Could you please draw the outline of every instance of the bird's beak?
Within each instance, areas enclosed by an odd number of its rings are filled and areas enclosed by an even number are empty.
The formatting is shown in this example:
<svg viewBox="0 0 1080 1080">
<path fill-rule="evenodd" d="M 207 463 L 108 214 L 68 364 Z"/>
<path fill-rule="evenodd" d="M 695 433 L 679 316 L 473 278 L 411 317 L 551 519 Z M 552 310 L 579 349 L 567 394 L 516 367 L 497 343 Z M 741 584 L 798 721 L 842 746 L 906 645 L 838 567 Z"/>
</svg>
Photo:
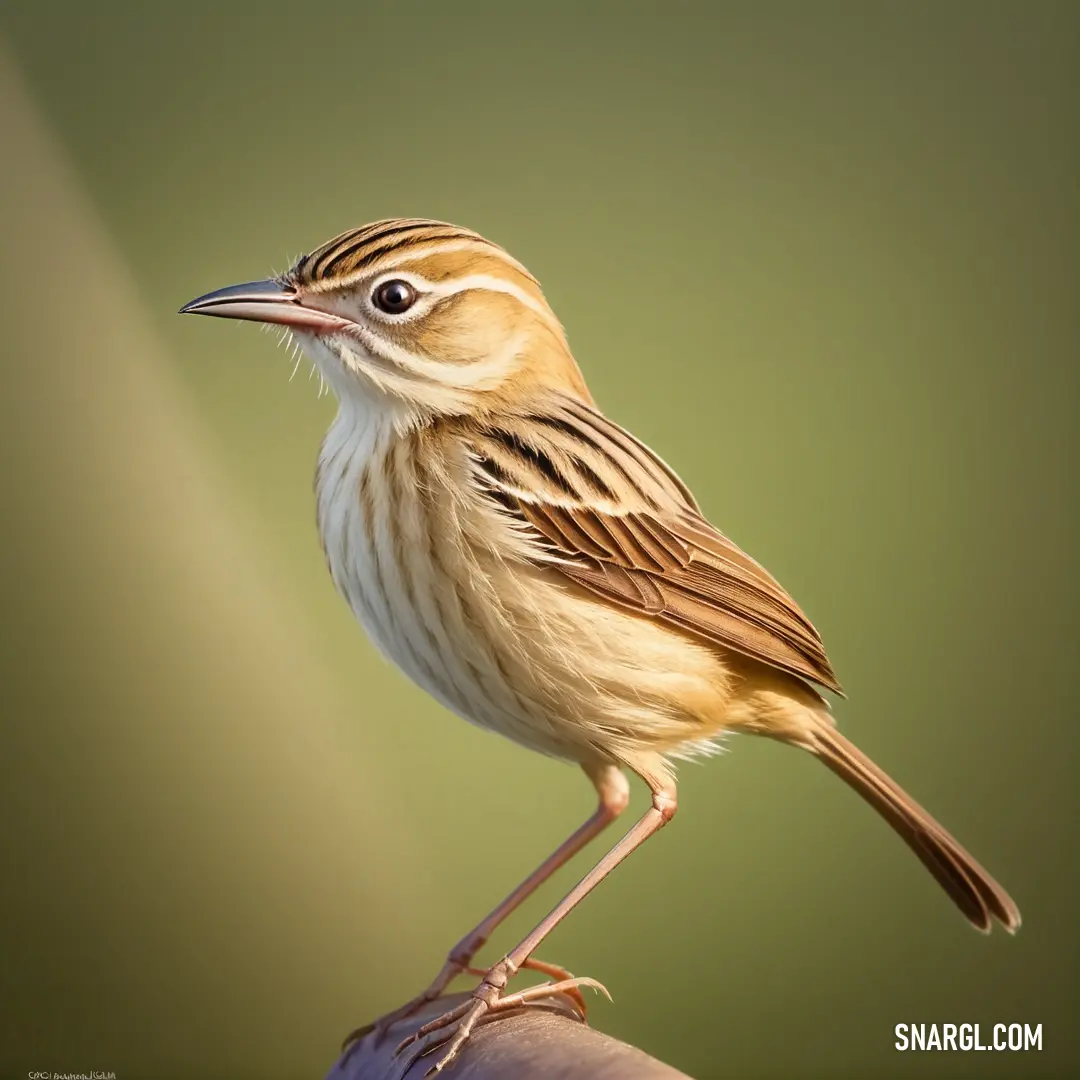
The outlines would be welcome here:
<svg viewBox="0 0 1080 1080">
<path fill-rule="evenodd" d="M 347 321 L 329 312 L 316 309 L 303 301 L 295 288 L 274 280 L 264 280 L 226 287 L 196 298 L 181 308 L 180 312 L 277 324 L 316 332 L 340 329 Z"/>
</svg>

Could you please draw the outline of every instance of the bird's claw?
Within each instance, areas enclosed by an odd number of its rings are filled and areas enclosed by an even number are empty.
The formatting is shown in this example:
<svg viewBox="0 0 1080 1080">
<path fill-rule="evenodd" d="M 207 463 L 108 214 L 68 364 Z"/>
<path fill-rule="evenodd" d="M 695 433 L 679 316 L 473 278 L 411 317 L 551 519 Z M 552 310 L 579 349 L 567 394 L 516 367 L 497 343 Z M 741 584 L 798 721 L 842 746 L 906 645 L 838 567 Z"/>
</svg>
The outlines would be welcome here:
<svg viewBox="0 0 1080 1080">
<path fill-rule="evenodd" d="M 569 976 L 560 980 L 546 982 L 512 994 L 502 993 L 510 974 L 509 967 L 504 960 L 485 973 L 483 980 L 468 1000 L 423 1025 L 399 1043 L 393 1054 L 399 1057 L 412 1046 L 415 1050 L 403 1059 L 399 1080 L 404 1077 L 417 1060 L 443 1044 L 449 1043 L 439 1060 L 425 1073 L 426 1077 L 435 1076 L 452 1064 L 478 1024 L 494 1019 L 496 1015 L 544 998 L 564 994 L 583 1006 L 582 988 L 587 987 L 602 993 L 610 999 L 610 995 L 602 984 L 591 978 Z M 584 1008 L 580 1007 L 581 1019 L 585 1019 Z M 544 965 L 539 971 L 556 965 Z"/>
<path fill-rule="evenodd" d="M 575 980 L 574 974 L 561 966 L 530 957 L 522 964 L 522 968 L 537 971 L 548 976 L 552 981 L 565 984 Z M 575 984 L 564 991 L 574 1002 L 583 1020 L 587 1020 L 587 1004 L 579 986 Z"/>
<path fill-rule="evenodd" d="M 486 980 L 489 972 L 449 958 L 443 968 L 427 989 L 405 1004 L 374 1021 L 354 1029 L 343 1039 L 342 1052 L 351 1052 L 366 1035 L 373 1034 L 376 1045 L 382 1042 L 391 1028 L 400 1021 L 408 1018 L 442 995 L 457 975 L 468 974 Z M 587 1006 L 584 996 L 576 984 L 572 985 L 574 978 L 573 974 L 561 966 L 530 957 L 522 964 L 522 968 L 537 971 L 548 976 L 553 981 L 563 985 L 563 992 L 573 1000 L 583 1020 L 586 1018 Z"/>
</svg>

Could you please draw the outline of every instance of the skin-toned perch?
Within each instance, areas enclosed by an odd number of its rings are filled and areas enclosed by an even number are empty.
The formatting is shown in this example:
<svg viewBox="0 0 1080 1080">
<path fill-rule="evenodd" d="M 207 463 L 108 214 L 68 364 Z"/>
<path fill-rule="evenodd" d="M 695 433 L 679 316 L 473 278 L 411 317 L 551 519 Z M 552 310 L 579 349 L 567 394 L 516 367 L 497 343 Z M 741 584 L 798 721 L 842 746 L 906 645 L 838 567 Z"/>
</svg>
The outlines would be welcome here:
<svg viewBox="0 0 1080 1080">
<path fill-rule="evenodd" d="M 586 1025 L 575 1002 L 564 994 L 522 1008 L 519 1012 L 500 1017 L 498 1023 L 480 1024 L 451 1071 L 455 1080 L 689 1080 L 687 1075 L 653 1058 L 638 1049 L 603 1034 Z M 393 1056 L 396 1045 L 427 1021 L 469 999 L 468 993 L 433 1000 L 421 1011 L 397 1023 L 381 1041 L 369 1033 L 347 1049 L 325 1080 L 420 1080 L 438 1057 L 438 1050 L 414 1060 L 404 1074 L 402 1058 Z"/>
</svg>

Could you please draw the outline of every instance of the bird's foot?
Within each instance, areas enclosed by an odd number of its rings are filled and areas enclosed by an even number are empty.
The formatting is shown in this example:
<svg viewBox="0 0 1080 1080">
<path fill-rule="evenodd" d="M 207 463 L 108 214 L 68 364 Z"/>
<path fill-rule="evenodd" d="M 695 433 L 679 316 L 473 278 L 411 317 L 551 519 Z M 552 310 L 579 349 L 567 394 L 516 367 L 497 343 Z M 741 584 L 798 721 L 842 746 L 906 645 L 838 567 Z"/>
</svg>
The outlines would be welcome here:
<svg viewBox="0 0 1080 1080">
<path fill-rule="evenodd" d="M 458 975 L 469 974 L 485 980 L 489 972 L 449 958 L 440 972 L 427 989 L 405 1004 L 378 1019 L 351 1031 L 343 1041 L 342 1051 L 353 1049 L 367 1034 L 372 1033 L 376 1043 L 381 1042 L 391 1027 L 416 1013 L 443 994 L 448 986 Z M 561 991 L 573 1000 L 583 1020 L 586 1016 L 586 1001 L 572 973 L 561 966 L 530 957 L 522 965 L 523 969 L 535 970 L 546 975 L 562 987 Z"/>
<path fill-rule="evenodd" d="M 604 986 L 594 979 L 573 977 L 558 966 L 526 961 L 523 966 L 552 973 L 556 972 L 567 977 L 533 986 L 513 994 L 504 994 L 505 987 L 516 970 L 505 957 L 484 974 L 481 982 L 468 1000 L 422 1026 L 401 1042 L 395 1050 L 395 1056 L 403 1056 L 401 1078 L 406 1074 L 417 1059 L 445 1045 L 442 1055 L 425 1073 L 425 1077 L 435 1076 L 452 1064 L 478 1024 L 485 1023 L 503 1013 L 544 998 L 565 994 L 572 997 L 576 1004 L 583 1001 L 580 988 L 588 987 L 603 993 L 610 999 L 610 995 Z M 584 1007 L 580 1013 L 584 1020 Z"/>
</svg>

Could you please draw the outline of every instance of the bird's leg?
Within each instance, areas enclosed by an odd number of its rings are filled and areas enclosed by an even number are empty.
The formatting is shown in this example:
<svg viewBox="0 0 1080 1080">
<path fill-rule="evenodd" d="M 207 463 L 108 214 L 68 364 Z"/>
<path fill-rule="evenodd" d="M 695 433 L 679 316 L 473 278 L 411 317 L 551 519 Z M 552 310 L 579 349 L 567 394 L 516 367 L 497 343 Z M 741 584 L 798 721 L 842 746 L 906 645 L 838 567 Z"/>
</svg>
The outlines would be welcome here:
<svg viewBox="0 0 1080 1080">
<path fill-rule="evenodd" d="M 583 770 L 595 786 L 598 796 L 598 806 L 593 815 L 479 924 L 450 950 L 443 968 L 425 991 L 403 1006 L 374 1022 L 351 1033 L 345 1040 L 346 1047 L 373 1030 L 379 1040 L 394 1023 L 413 1014 L 429 1002 L 440 996 L 457 974 L 468 973 L 486 976 L 486 972 L 470 967 L 472 959 L 499 925 L 540 886 L 621 814 L 629 803 L 629 786 L 625 776 L 614 764 L 584 765 Z M 537 960 L 528 959 L 519 966 L 538 970 L 558 980 L 573 979 L 572 975 L 563 968 Z M 579 991 L 574 995 L 584 1016 L 585 1002 Z"/>
<path fill-rule="evenodd" d="M 397 1049 L 398 1054 L 413 1044 L 418 1044 L 406 1067 L 419 1056 L 443 1042 L 450 1042 L 442 1056 L 425 1075 L 433 1075 L 445 1069 L 455 1058 L 475 1027 L 485 1016 L 520 1003 L 520 994 L 503 996 L 503 991 L 511 977 L 525 965 L 532 953 L 552 930 L 623 860 L 674 816 L 677 806 L 675 785 L 666 769 L 656 768 L 640 772 L 652 790 L 652 806 L 631 829 L 525 939 L 510 953 L 488 971 L 468 1002 L 424 1025 L 402 1042 Z M 531 1000 L 565 991 L 559 982 L 532 988 Z M 597 982 L 589 979 L 574 979 L 574 985 L 604 989 Z M 430 1042 L 425 1038 L 430 1035 L 436 1036 Z"/>
</svg>

